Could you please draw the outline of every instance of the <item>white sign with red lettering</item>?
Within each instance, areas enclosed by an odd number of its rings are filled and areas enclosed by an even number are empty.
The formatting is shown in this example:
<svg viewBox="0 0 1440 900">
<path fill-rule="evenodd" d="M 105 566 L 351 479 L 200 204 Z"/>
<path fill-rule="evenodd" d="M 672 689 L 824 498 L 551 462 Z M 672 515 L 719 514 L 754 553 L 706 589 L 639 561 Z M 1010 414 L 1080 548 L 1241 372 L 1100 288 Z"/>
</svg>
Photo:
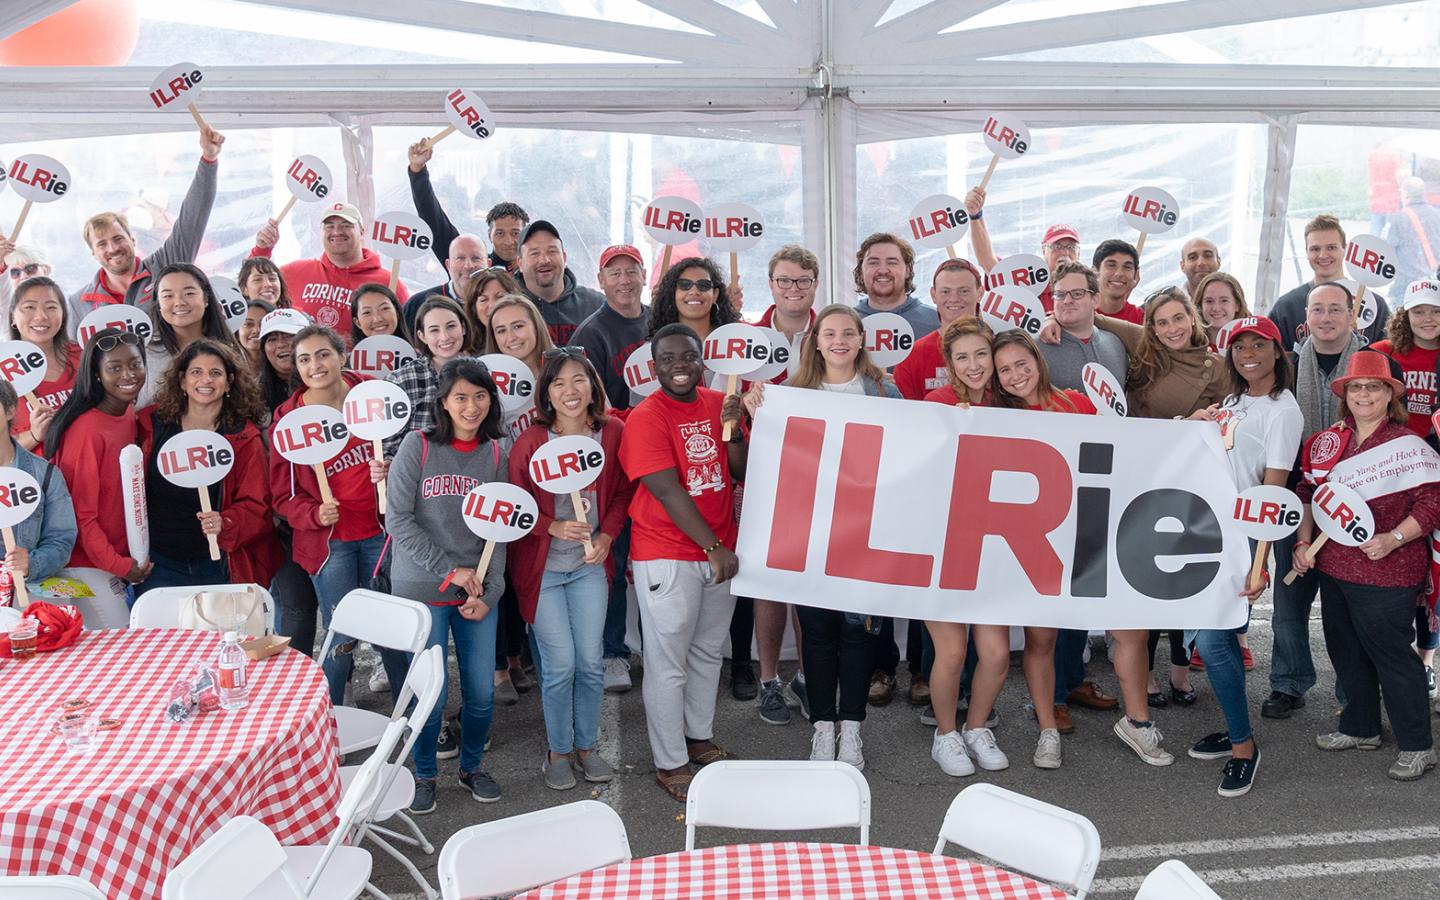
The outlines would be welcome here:
<svg viewBox="0 0 1440 900">
<path fill-rule="evenodd" d="M 248 311 L 248 302 L 234 279 L 223 275 L 216 275 L 207 277 L 228 325 L 232 331 L 238 331 L 244 324 Z"/>
<path fill-rule="evenodd" d="M 1360 306 L 1356 321 L 1356 330 L 1364 330 L 1374 323 L 1378 315 L 1379 310 L 1378 305 L 1379 301 L 1377 295 L 1372 291 L 1366 291 L 1360 302 Z"/>
<path fill-rule="evenodd" d="M 28 473 L 19 467 L 0 467 L 0 528 L 12 528 L 26 520 L 36 511 L 42 499 L 42 493 L 39 483 Z"/>
<path fill-rule="evenodd" d="M 986 147 L 993 153 L 1005 159 L 1016 159 L 1027 152 L 1031 143 L 1030 133 L 1025 123 L 1012 113 L 996 113 L 988 114 L 982 129 L 982 134 Z"/>
<path fill-rule="evenodd" d="M 1311 500 L 1311 509 L 1313 517 L 1320 530 L 1332 540 L 1346 546 L 1357 547 L 1375 535 L 1375 524 L 1373 515 L 1364 499 L 1355 491 L 1343 484 L 1328 480 L 1317 488 Z"/>
<path fill-rule="evenodd" d="M 536 485 L 553 494 L 568 494 L 588 488 L 600 475 L 605 463 L 605 453 L 600 443 L 591 437 L 583 435 L 567 435 L 546 440 L 534 453 L 529 464 L 529 475 Z M 582 515 L 582 511 L 576 510 L 576 516 Z"/>
<path fill-rule="evenodd" d="M 66 167 L 57 160 L 41 154 L 25 154 L 15 159 L 10 165 L 8 173 L 8 183 L 17 194 L 28 201 L 39 203 L 53 202 L 61 198 L 71 188 L 71 177 Z"/>
<path fill-rule="evenodd" d="M 1085 393 L 1095 405 L 1102 415 L 1125 417 L 1127 413 L 1127 403 L 1123 388 L 1113 373 L 1103 365 L 1091 362 L 1086 364 L 1082 370 L 1082 382 Z"/>
<path fill-rule="evenodd" d="M 1044 260 L 1037 255 L 1020 253 L 1008 256 L 998 261 L 993 269 L 987 273 L 987 286 L 992 291 L 1004 286 L 1017 286 L 1025 289 L 1037 297 L 1046 288 L 1049 277 L 1049 271 Z"/>
<path fill-rule="evenodd" d="M 1037 335 L 1044 322 L 1045 314 L 1038 297 L 1027 288 L 1013 285 L 1004 285 L 986 293 L 981 299 L 980 305 L 982 319 L 996 333 L 1019 328 L 1033 337 Z"/>
<path fill-rule="evenodd" d="M 712 372 L 729 376 L 748 376 L 770 361 L 772 347 L 768 336 L 758 327 L 741 322 L 737 322 L 718 327 L 705 338 L 703 351 L 705 364 Z"/>
<path fill-rule="evenodd" d="M 724 203 L 715 205 L 705 212 L 703 218 L 703 232 L 713 252 L 738 253 L 752 248 L 763 238 L 764 224 L 759 212 L 751 206 L 741 203 Z"/>
<path fill-rule="evenodd" d="M 136 306 L 120 303 L 100 305 L 81 319 L 77 329 L 77 339 L 82 345 L 90 340 L 97 331 L 113 328 L 134 333 L 140 338 L 142 345 L 149 343 L 153 332 L 153 326 L 150 316 Z"/>
<path fill-rule="evenodd" d="M 529 367 L 525 362 L 506 355 L 497 353 L 482 356 L 478 359 L 487 366 L 495 383 L 499 394 L 502 411 L 508 414 L 533 406 L 535 401 L 535 378 Z"/>
<path fill-rule="evenodd" d="M 415 214 L 399 211 L 392 211 L 377 215 L 371 225 L 370 237 L 373 248 L 382 255 L 399 260 L 409 260 L 430 256 L 434 241 L 433 234 L 429 226 Z"/>
<path fill-rule="evenodd" d="M 410 420 L 412 409 L 408 395 L 398 386 L 392 383 L 376 379 L 372 379 L 352 387 L 343 405 L 344 421 L 352 434 L 364 440 L 384 440 L 403 430 Z"/>
<path fill-rule="evenodd" d="M 27 341 L 13 340 L 0 342 L 0 377 L 9 382 L 18 396 L 23 396 L 35 390 L 43 382 L 47 367 L 45 352 L 39 346 Z"/>
<path fill-rule="evenodd" d="M 349 367 L 354 371 L 374 377 L 380 377 L 398 368 L 408 360 L 417 357 L 417 353 L 412 345 L 403 339 L 393 335 L 375 335 L 358 341 L 352 349 L 349 358 Z"/>
<path fill-rule="evenodd" d="M 533 497 L 521 487 L 505 482 L 488 482 L 476 486 L 463 499 L 462 514 L 465 524 L 476 536 L 488 541 L 509 542 L 525 536 L 534 528 L 538 520 L 538 507 Z"/>
<path fill-rule="evenodd" d="M 477 92 L 461 88 L 456 88 L 447 94 L 445 102 L 445 114 L 450 125 L 460 132 L 473 139 L 486 139 L 493 135 L 496 127 L 493 114 Z"/>
<path fill-rule="evenodd" d="M 310 465 L 323 464 L 343 452 L 348 444 L 351 436 L 341 412 L 327 405 L 312 405 L 297 408 L 288 413 L 275 425 L 272 436 L 272 443 L 277 452 L 288 461 L 297 465 Z"/>
<path fill-rule="evenodd" d="M 623 376 L 633 395 L 642 398 L 654 393 L 660 386 L 655 373 L 651 346 L 649 342 L 645 342 L 635 348 L 626 360 L 623 371 Z"/>
<path fill-rule="evenodd" d="M 941 249 L 958 243 L 968 230 L 969 216 L 961 200 L 946 194 L 936 194 L 922 200 L 912 208 L 907 223 L 907 231 L 912 243 L 926 249 Z"/>
<path fill-rule="evenodd" d="M 1125 223 L 1145 234 L 1154 234 L 1166 232 L 1175 227 L 1180 213 L 1178 204 L 1173 196 L 1161 188 L 1152 186 L 1145 186 L 1134 189 L 1126 196 L 1122 208 L 1122 218 Z"/>
<path fill-rule="evenodd" d="M 1274 542 L 1283 539 L 1297 530 L 1303 518 L 1304 505 L 1293 492 L 1281 486 L 1269 485 L 1256 485 L 1236 496 L 1233 517 L 1248 537 L 1257 541 Z"/>
<path fill-rule="evenodd" d="M 693 202 L 681 197 L 668 196 L 654 198 L 643 210 L 643 226 L 648 235 L 660 244 L 673 245 L 683 244 L 699 237 L 703 228 L 703 214 L 699 206 Z"/>
<path fill-rule="evenodd" d="M 754 421 L 747 464 L 745 509 L 736 550 L 744 563 L 732 587 L 737 595 L 774 599 L 805 597 L 811 604 L 849 612 L 985 624 L 1075 628 L 1234 628 L 1244 623 L 1248 604 L 1239 595 L 1251 564 L 1250 544 L 1231 516 L 1237 491 L 1216 430 L 1168 420 L 1036 414 L 1018 410 L 975 407 L 965 410 L 932 403 L 880 403 L 853 395 L 772 386 Z"/>
<path fill-rule="evenodd" d="M 771 352 L 769 362 L 749 374 L 749 379 L 753 381 L 769 381 L 789 370 L 794 360 L 795 349 L 783 333 L 774 328 L 755 326 L 765 333 L 771 346 Z"/>
<path fill-rule="evenodd" d="M 901 363 L 908 357 L 915 343 L 913 326 L 905 318 L 894 313 L 879 312 L 863 317 L 862 324 L 864 328 L 865 348 L 870 361 L 880 368 L 888 369 Z"/>
<path fill-rule="evenodd" d="M 203 73 L 195 63 L 182 62 L 163 70 L 152 82 L 149 89 L 149 99 L 155 109 L 180 108 L 198 102 L 202 92 Z"/>
<path fill-rule="evenodd" d="M 330 192 L 334 183 L 330 170 L 323 161 L 312 155 L 301 155 L 293 160 L 286 171 L 285 180 L 286 187 L 297 200 L 304 202 L 318 202 L 324 200 Z"/>
<path fill-rule="evenodd" d="M 1223 325 L 1216 333 L 1214 341 L 1217 352 L 1222 353 L 1226 352 L 1235 332 L 1239 325 L 1245 319 L 1241 318 L 1237 318 Z"/>
<path fill-rule="evenodd" d="M 1396 274 L 1396 252 L 1389 243 L 1373 235 L 1362 234 L 1352 236 L 1346 248 L 1345 257 L 1346 270 L 1353 279 L 1368 288 L 1379 288 L 1391 282 Z"/>
<path fill-rule="evenodd" d="M 157 467 L 163 477 L 177 487 L 197 489 L 207 487 L 223 480 L 230 472 L 235 462 L 233 449 L 228 439 L 213 431 L 202 429 L 193 429 L 180 432 L 167 440 L 160 450 L 156 461 Z"/>
</svg>

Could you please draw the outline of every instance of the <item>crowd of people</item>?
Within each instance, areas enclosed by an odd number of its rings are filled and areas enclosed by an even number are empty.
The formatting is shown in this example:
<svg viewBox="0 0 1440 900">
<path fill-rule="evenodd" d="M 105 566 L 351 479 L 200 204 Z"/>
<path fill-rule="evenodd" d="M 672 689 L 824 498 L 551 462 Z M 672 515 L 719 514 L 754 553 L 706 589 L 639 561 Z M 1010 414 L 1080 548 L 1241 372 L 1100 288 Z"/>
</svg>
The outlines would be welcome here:
<svg viewBox="0 0 1440 900">
<path fill-rule="evenodd" d="M 32 473 L 45 496 L 0 567 L 0 589 L 70 577 L 90 588 L 80 605 L 88 628 L 125 628 L 132 599 L 150 588 L 254 581 L 278 597 L 278 630 L 308 655 L 342 596 L 376 583 L 432 609 L 431 645 L 455 646 L 461 696 L 453 719 L 443 697 L 415 744 L 416 814 L 435 809 L 437 760 L 459 756 L 459 780 L 483 803 L 501 796 L 483 761 L 494 711 L 534 685 L 524 657 L 532 657 L 545 717 L 543 781 L 556 790 L 613 779 L 615 762 L 597 753 L 601 693 L 632 688 L 626 629 L 629 582 L 638 605 L 647 733 L 660 788 L 683 801 L 693 768 L 736 755 L 715 740 L 715 709 L 728 641 L 731 691 L 768 724 L 786 725 L 798 710 L 814 727 L 810 758 L 865 766 L 861 732 L 868 708 L 893 701 L 901 658 L 894 619 L 731 595 L 750 421 L 766 399 L 764 382 L 730 395 L 710 389 L 702 342 L 717 327 L 740 320 L 740 292 L 709 258 L 684 257 L 652 281 L 642 252 L 626 244 L 605 249 L 591 289 L 568 266 L 562 234 L 512 202 L 491 209 L 482 235 L 453 225 L 429 184 L 430 141 L 409 148 L 410 188 L 450 278 L 415 295 L 390 280 L 365 240 L 361 211 L 342 200 L 321 209 L 322 254 L 278 266 L 268 258 L 279 228 L 267 221 L 235 277 L 250 307 L 238 331 L 229 328 L 207 275 L 193 264 L 214 195 L 223 136 L 204 128 L 196 177 L 166 244 L 142 258 L 123 214 L 96 213 L 82 231 L 100 269 L 69 298 L 36 248 L 0 243 L 12 285 L 8 334 L 43 349 L 47 368 L 33 406 L 0 380 L 0 408 L 13 440 L 0 445 L 0 462 Z M 1291 486 L 1307 502 L 1318 486 L 1383 445 L 1430 461 L 1440 343 L 1440 282 L 1420 279 L 1359 331 L 1356 292 L 1343 278 L 1344 231 L 1338 219 L 1320 215 L 1304 229 L 1312 277 L 1257 315 L 1214 243 L 1200 236 L 1183 243 L 1174 283 L 1135 303 L 1141 255 L 1124 239 L 1101 239 L 1086 265 L 1077 229 L 1057 223 L 1043 235 L 1045 327 L 994 332 L 979 311 L 994 265 L 981 189 L 965 197 L 976 261 L 943 260 L 921 300 L 912 246 L 889 232 L 867 236 L 854 257 L 855 302 L 816 306 L 822 279 L 818 256 L 799 245 L 782 246 L 767 263 L 772 302 L 759 319 L 792 343 L 792 366 L 774 384 L 893 400 L 1095 415 L 1081 381 L 1087 363 L 1104 365 L 1124 386 L 1132 417 L 1205 420 L 1220 429 L 1238 487 Z M 1314 517 L 1274 547 L 1274 647 L 1262 717 L 1288 719 L 1317 683 L 1307 623 L 1318 593 L 1340 710 L 1334 729 L 1316 738 L 1322 751 L 1380 748 L 1382 703 L 1399 749 L 1389 777 L 1413 781 L 1435 766 L 1430 717 L 1437 629 L 1429 534 L 1440 526 L 1440 485 L 1419 463 L 1369 498 L 1376 534 L 1358 547 L 1317 544 Z M 1223 728 L 1188 749 L 1192 758 L 1224 761 L 1218 793 L 1229 798 L 1250 791 L 1261 759 L 1244 686 L 1253 662 L 1244 631 L 1166 631 L 1170 665 L 1154 670 L 1161 631 L 1115 629 L 1108 634 L 1119 697 L 1086 679 L 1087 632 L 1026 626 L 1021 667 L 1037 731 L 1032 764 L 1059 769 L 1073 705 L 1119 712 L 1113 733 L 1147 765 L 1172 765 L 1154 711 L 1197 702 L 1190 671 L 1203 668 L 1223 714 Z M 948 776 L 1010 765 L 993 732 L 1011 655 L 1006 625 L 910 621 L 905 637 L 909 700 L 934 730 L 931 757 Z M 351 346 L 381 334 L 410 342 L 416 354 L 384 376 L 407 394 L 414 414 L 379 457 L 356 436 L 317 473 L 272 451 L 266 431 L 290 411 L 319 404 L 339 409 L 365 377 L 346 366 Z M 509 481 L 534 495 L 537 527 L 476 570 L 484 542 L 459 524 L 465 494 L 487 481 Z M 190 429 L 215 430 L 230 442 L 236 464 L 203 506 L 196 490 L 174 487 L 157 471 L 156 447 Z M 536 486 L 528 463 L 549 439 L 590 435 L 605 449 L 602 474 L 576 501 Z M 131 554 L 119 452 L 140 446 L 150 515 L 148 559 Z M 912 324 L 916 341 L 907 359 L 887 372 L 866 356 L 865 314 L 895 312 Z M 534 405 L 504 409 L 485 354 L 510 357 L 534 376 Z M 152 334 L 105 327 L 78 341 L 78 319 L 116 302 L 148 312 Z M 354 643 L 340 640 L 322 663 L 333 704 L 346 703 Z M 631 351 L 649 344 L 659 389 L 642 400 L 623 377 Z M 384 647 L 371 687 L 401 684 L 410 660 Z M 795 631 L 800 665 L 788 682 L 779 675 L 786 627 Z M 1244 591 L 1253 604 L 1270 576 Z"/>
</svg>

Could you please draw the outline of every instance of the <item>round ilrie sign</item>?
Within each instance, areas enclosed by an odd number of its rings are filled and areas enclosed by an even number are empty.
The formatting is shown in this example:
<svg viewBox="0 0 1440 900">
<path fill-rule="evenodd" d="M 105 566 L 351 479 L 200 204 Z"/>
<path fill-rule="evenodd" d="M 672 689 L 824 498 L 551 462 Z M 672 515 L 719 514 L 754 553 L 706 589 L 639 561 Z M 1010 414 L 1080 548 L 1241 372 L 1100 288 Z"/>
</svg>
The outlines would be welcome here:
<svg viewBox="0 0 1440 900">
<path fill-rule="evenodd" d="M 343 405 L 344 420 L 351 433 L 364 440 L 383 440 L 403 430 L 409 422 L 412 411 L 410 398 L 399 386 L 389 382 L 373 379 L 357 385 L 350 390 Z"/>
<path fill-rule="evenodd" d="M 349 443 L 350 433 L 340 411 L 326 405 L 315 405 L 296 408 L 284 416 L 274 427 L 272 441 L 274 448 L 285 460 L 298 465 L 312 465 L 324 463 L 341 453 Z"/>
<path fill-rule="evenodd" d="M 17 467 L 0 467 L 0 528 L 11 528 L 24 521 L 35 512 L 42 498 L 41 487 L 29 473 Z"/>
<path fill-rule="evenodd" d="M 605 453 L 600 443 L 591 437 L 583 435 L 568 435 L 550 439 L 540 446 L 532 456 L 529 465 L 530 476 L 537 486 L 556 494 L 566 494 L 584 489 L 593 483 L 600 474 L 605 464 Z"/>
<path fill-rule="evenodd" d="M 180 432 L 166 441 L 159 451 L 157 466 L 162 476 L 176 486 L 184 488 L 203 488 L 223 480 L 234 466 L 234 451 L 228 440 L 216 432 L 202 429 L 193 429 Z"/>
<path fill-rule="evenodd" d="M 477 486 L 467 493 L 463 501 L 462 514 L 465 523 L 475 535 L 487 541 L 510 542 L 525 536 L 533 529 L 538 519 L 538 507 L 533 497 L 521 487 L 505 482 L 488 482 Z"/>
<path fill-rule="evenodd" d="M 0 377 L 9 382 L 18 396 L 22 396 L 35 390 L 43 382 L 47 367 L 46 356 L 39 346 L 27 341 L 12 340 L 0 342 Z"/>
</svg>

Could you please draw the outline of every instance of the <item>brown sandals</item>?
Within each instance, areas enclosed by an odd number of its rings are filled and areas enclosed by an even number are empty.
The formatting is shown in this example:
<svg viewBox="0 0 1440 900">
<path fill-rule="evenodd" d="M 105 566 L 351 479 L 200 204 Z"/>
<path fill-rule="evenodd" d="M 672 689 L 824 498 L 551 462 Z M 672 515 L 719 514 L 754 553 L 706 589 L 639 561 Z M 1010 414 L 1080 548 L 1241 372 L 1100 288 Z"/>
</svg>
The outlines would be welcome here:
<svg viewBox="0 0 1440 900">
<path fill-rule="evenodd" d="M 683 803 L 687 800 L 688 787 L 692 780 L 692 776 L 688 768 L 683 767 L 673 770 L 656 769 L 656 782 L 675 800 Z"/>
</svg>

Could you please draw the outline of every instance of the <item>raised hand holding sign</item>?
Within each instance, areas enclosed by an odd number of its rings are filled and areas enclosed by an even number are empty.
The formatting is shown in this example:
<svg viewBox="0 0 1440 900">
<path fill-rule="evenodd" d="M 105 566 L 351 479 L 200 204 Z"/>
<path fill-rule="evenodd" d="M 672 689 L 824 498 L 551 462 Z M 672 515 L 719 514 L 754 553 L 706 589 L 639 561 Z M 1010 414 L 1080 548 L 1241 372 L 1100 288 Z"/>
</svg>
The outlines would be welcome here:
<svg viewBox="0 0 1440 900">
<path fill-rule="evenodd" d="M 8 240 L 12 243 L 16 242 L 33 204 L 54 202 L 66 194 L 71 186 L 71 176 L 65 166 L 53 158 L 40 154 L 27 154 L 16 158 L 10 165 L 7 180 L 10 187 L 25 201 Z"/>
<path fill-rule="evenodd" d="M 739 283 L 738 264 L 738 253 L 752 248 L 762 239 L 764 227 L 759 211 L 743 203 L 725 203 L 711 208 L 704 216 L 704 234 L 714 252 L 728 252 L 731 290 Z"/>
<path fill-rule="evenodd" d="M 1126 197 L 1122 206 L 1122 221 L 1142 232 L 1136 244 L 1136 254 L 1142 253 L 1148 234 L 1166 232 L 1174 228 L 1178 221 L 1180 213 L 1178 203 L 1172 195 L 1158 187 L 1147 186 L 1134 189 Z"/>
<path fill-rule="evenodd" d="M 202 514 L 213 514 L 209 491 L 210 486 L 223 480 L 233 468 L 234 453 L 229 441 L 216 432 L 203 429 L 194 429 L 180 432 L 168 440 L 160 449 L 156 462 L 161 475 L 177 487 L 197 489 Z M 221 555 L 216 533 L 206 531 L 211 561 L 220 561 Z"/>
<path fill-rule="evenodd" d="M 195 63 L 181 62 L 164 70 L 151 82 L 148 97 L 155 109 L 166 110 L 183 103 L 199 128 L 203 131 L 209 126 L 196 108 L 202 89 L 203 73 Z"/>
<path fill-rule="evenodd" d="M 1259 587 L 1270 544 L 1295 532 L 1303 519 L 1303 505 L 1293 492 L 1281 486 L 1258 485 L 1238 494 L 1232 516 L 1247 536 L 1259 542 L 1246 584 L 1252 591 Z"/>
<path fill-rule="evenodd" d="M 456 88 L 446 94 L 444 111 L 450 125 L 426 140 L 432 145 L 458 131 L 468 137 L 479 140 L 487 139 L 492 136 L 495 130 L 494 117 L 488 107 L 476 92 L 461 88 Z"/>
<path fill-rule="evenodd" d="M 964 237 L 969 225 L 969 216 L 962 201 L 950 195 L 936 194 L 922 200 L 913 207 L 907 222 L 911 243 L 926 249 L 946 249 L 949 258 L 957 258 L 954 246 Z"/>
<path fill-rule="evenodd" d="M 412 411 L 408 395 L 398 386 L 387 381 L 371 380 L 362 383 L 351 389 L 343 405 L 344 422 L 352 434 L 362 439 L 372 441 L 375 460 L 384 462 L 383 440 L 403 430 L 409 422 Z M 386 484 L 382 481 L 376 483 L 379 514 L 386 514 Z"/>
<path fill-rule="evenodd" d="M 577 522 L 588 527 L 588 523 L 581 491 L 592 484 L 600 475 L 605 463 L 605 454 L 601 443 L 585 435 L 566 435 L 548 440 L 534 453 L 529 463 L 529 475 L 536 485 L 551 493 L 569 495 Z M 587 557 L 594 554 L 592 542 L 587 538 L 583 543 Z"/>
<path fill-rule="evenodd" d="M 0 529 L 7 554 L 17 549 L 14 527 L 29 518 L 39 506 L 42 499 L 41 487 L 30 474 L 16 467 L 0 467 Z M 30 602 L 25 584 L 25 573 L 11 573 L 18 607 L 23 609 Z"/>
<path fill-rule="evenodd" d="M 333 178 L 327 165 L 315 156 L 301 155 L 293 160 L 286 170 L 285 183 L 292 196 L 273 221 L 277 224 L 285 218 L 297 200 L 307 202 L 320 202 L 326 199 L 332 188 Z"/>
<path fill-rule="evenodd" d="M 1024 122 L 1012 114 L 1004 113 L 993 113 L 988 115 L 982 127 L 982 137 L 987 147 L 992 153 L 992 158 L 979 185 L 981 190 L 986 189 L 1000 158 L 1017 159 L 1029 150 L 1031 142 L 1030 133 Z"/>
<path fill-rule="evenodd" d="M 658 272 L 662 277 L 669 268 L 673 246 L 686 243 L 697 238 L 701 233 L 703 226 L 703 213 L 698 205 L 682 197 L 668 196 L 654 198 L 643 210 L 642 225 L 649 236 L 665 247 Z"/>
<path fill-rule="evenodd" d="M 726 397 L 738 393 L 739 376 L 751 374 L 769 362 L 772 348 L 768 336 L 756 326 L 737 322 L 718 327 L 704 341 L 704 363 L 709 370 L 727 376 Z M 730 441 L 733 423 L 726 419 L 721 440 Z"/>
</svg>

